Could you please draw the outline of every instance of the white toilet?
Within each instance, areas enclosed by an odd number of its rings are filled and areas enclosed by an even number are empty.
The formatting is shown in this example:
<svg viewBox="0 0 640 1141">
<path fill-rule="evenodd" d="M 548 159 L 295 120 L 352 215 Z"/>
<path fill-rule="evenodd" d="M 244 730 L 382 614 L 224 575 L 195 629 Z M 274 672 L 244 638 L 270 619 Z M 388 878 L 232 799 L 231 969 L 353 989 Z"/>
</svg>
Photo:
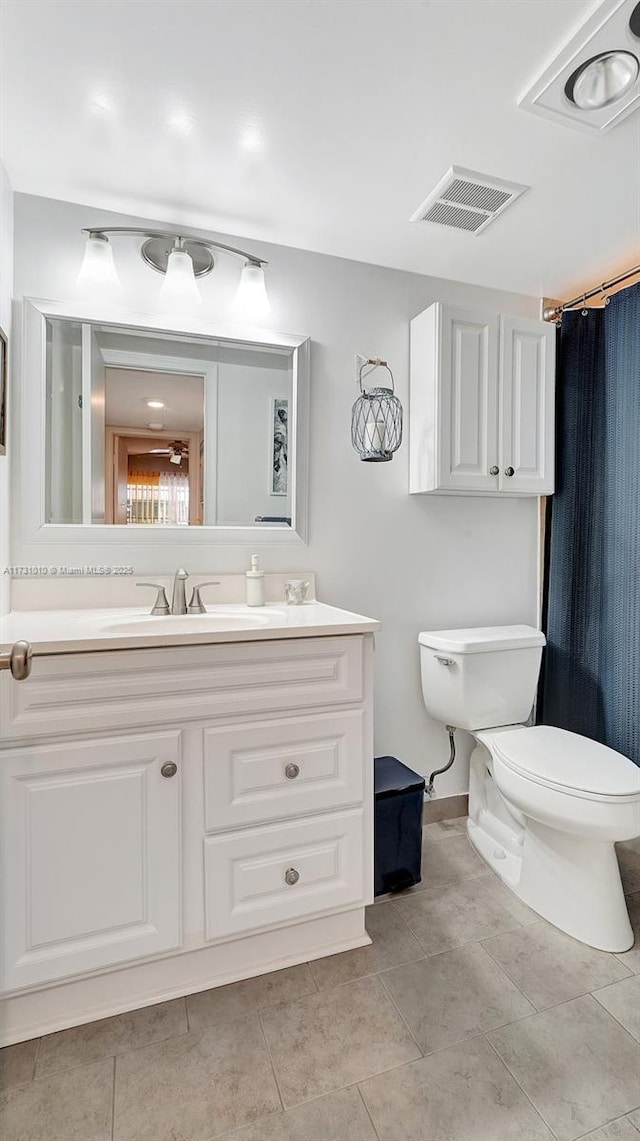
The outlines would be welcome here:
<svg viewBox="0 0 640 1141">
<path fill-rule="evenodd" d="M 554 727 L 524 725 L 532 710 L 545 638 L 540 631 L 525 625 L 425 632 L 419 634 L 423 696 L 429 715 L 445 724 L 470 731 L 477 743 L 471 757 L 468 833 L 473 846 L 510 889 L 541 916 L 575 938 L 599 949 L 616 952 L 628 950 L 634 943 L 613 843 L 640 836 L 640 769 L 627 757 L 590 739 Z"/>
</svg>

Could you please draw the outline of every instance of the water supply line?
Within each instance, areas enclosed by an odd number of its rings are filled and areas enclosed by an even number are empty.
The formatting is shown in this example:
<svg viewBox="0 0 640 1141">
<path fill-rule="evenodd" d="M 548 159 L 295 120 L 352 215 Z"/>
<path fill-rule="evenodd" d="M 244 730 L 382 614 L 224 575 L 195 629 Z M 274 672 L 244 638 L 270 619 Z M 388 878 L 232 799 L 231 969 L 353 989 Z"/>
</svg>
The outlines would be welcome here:
<svg viewBox="0 0 640 1141">
<path fill-rule="evenodd" d="M 445 766 L 436 770 L 430 774 L 428 783 L 426 789 L 426 795 L 432 798 L 435 794 L 435 789 L 434 784 L 435 778 L 449 770 L 455 761 L 456 753 L 456 749 L 454 736 L 455 732 L 455 727 L 447 724 L 446 729 L 449 735 L 450 755 L 449 760 Z"/>
</svg>

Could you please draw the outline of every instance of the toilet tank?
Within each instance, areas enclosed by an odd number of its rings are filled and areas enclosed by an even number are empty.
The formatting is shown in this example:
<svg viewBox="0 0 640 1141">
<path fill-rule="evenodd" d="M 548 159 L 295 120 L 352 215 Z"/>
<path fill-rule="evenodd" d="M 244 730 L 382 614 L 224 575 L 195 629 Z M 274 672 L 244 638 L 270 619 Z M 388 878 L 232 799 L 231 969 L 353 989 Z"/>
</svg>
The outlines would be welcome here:
<svg viewBox="0 0 640 1141">
<path fill-rule="evenodd" d="M 447 725 L 470 730 L 525 723 L 533 706 L 545 638 L 541 632 L 529 625 L 426 631 L 419 634 L 422 688 L 425 705 L 431 717 Z"/>
</svg>

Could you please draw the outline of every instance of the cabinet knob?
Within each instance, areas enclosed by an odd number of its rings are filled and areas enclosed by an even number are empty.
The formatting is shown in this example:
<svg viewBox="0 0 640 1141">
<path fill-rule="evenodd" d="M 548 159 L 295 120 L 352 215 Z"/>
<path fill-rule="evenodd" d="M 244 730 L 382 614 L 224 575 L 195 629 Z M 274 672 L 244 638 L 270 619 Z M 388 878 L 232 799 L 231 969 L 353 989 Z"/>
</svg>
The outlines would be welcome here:
<svg viewBox="0 0 640 1141">
<path fill-rule="evenodd" d="M 298 764 L 294 763 L 288 763 L 285 767 L 285 775 L 287 779 L 292 780 L 296 779 L 299 775 L 300 771 Z"/>
<path fill-rule="evenodd" d="M 292 867 L 287 869 L 284 876 L 285 882 L 287 885 L 292 886 L 298 883 L 300 876 L 299 872 L 294 868 Z"/>
<path fill-rule="evenodd" d="M 496 465 L 492 465 L 489 470 L 489 474 L 493 476 L 497 476 L 499 473 L 499 467 Z"/>
<path fill-rule="evenodd" d="M 510 466 L 505 469 L 505 475 L 508 477 L 513 477 L 515 473 L 514 467 Z"/>
<path fill-rule="evenodd" d="M 173 762 L 167 762 L 162 765 L 161 770 L 161 775 L 165 778 L 169 779 L 175 776 L 177 772 L 177 764 Z"/>
</svg>

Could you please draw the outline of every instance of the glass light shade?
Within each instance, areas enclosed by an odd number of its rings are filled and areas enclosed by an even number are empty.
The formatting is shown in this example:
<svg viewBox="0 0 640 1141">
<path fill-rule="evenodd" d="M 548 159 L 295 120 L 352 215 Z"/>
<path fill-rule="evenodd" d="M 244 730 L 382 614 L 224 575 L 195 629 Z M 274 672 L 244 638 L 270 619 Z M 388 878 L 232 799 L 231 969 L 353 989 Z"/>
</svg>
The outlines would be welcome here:
<svg viewBox="0 0 640 1141">
<path fill-rule="evenodd" d="M 110 242 L 106 238 L 88 235 L 83 262 L 78 275 L 77 284 L 92 291 L 106 291 L 119 289 L 120 283 L 113 256 L 113 252 Z"/>
<path fill-rule="evenodd" d="M 243 267 L 239 286 L 234 302 L 234 311 L 245 320 L 249 322 L 258 321 L 266 317 L 270 311 L 270 305 L 266 289 L 264 273 L 262 266 L 248 261 Z"/>
<path fill-rule="evenodd" d="M 186 250 L 175 249 L 169 254 L 165 277 L 160 292 L 160 298 L 163 309 L 167 311 L 186 313 L 201 305 L 201 296 L 196 281 L 192 259 Z"/>
<path fill-rule="evenodd" d="M 588 111 L 601 109 L 615 103 L 625 95 L 637 80 L 640 70 L 639 61 L 633 53 L 621 50 L 601 54 L 580 67 L 571 77 L 567 85 L 566 92 L 570 100 L 580 109 Z"/>
</svg>

